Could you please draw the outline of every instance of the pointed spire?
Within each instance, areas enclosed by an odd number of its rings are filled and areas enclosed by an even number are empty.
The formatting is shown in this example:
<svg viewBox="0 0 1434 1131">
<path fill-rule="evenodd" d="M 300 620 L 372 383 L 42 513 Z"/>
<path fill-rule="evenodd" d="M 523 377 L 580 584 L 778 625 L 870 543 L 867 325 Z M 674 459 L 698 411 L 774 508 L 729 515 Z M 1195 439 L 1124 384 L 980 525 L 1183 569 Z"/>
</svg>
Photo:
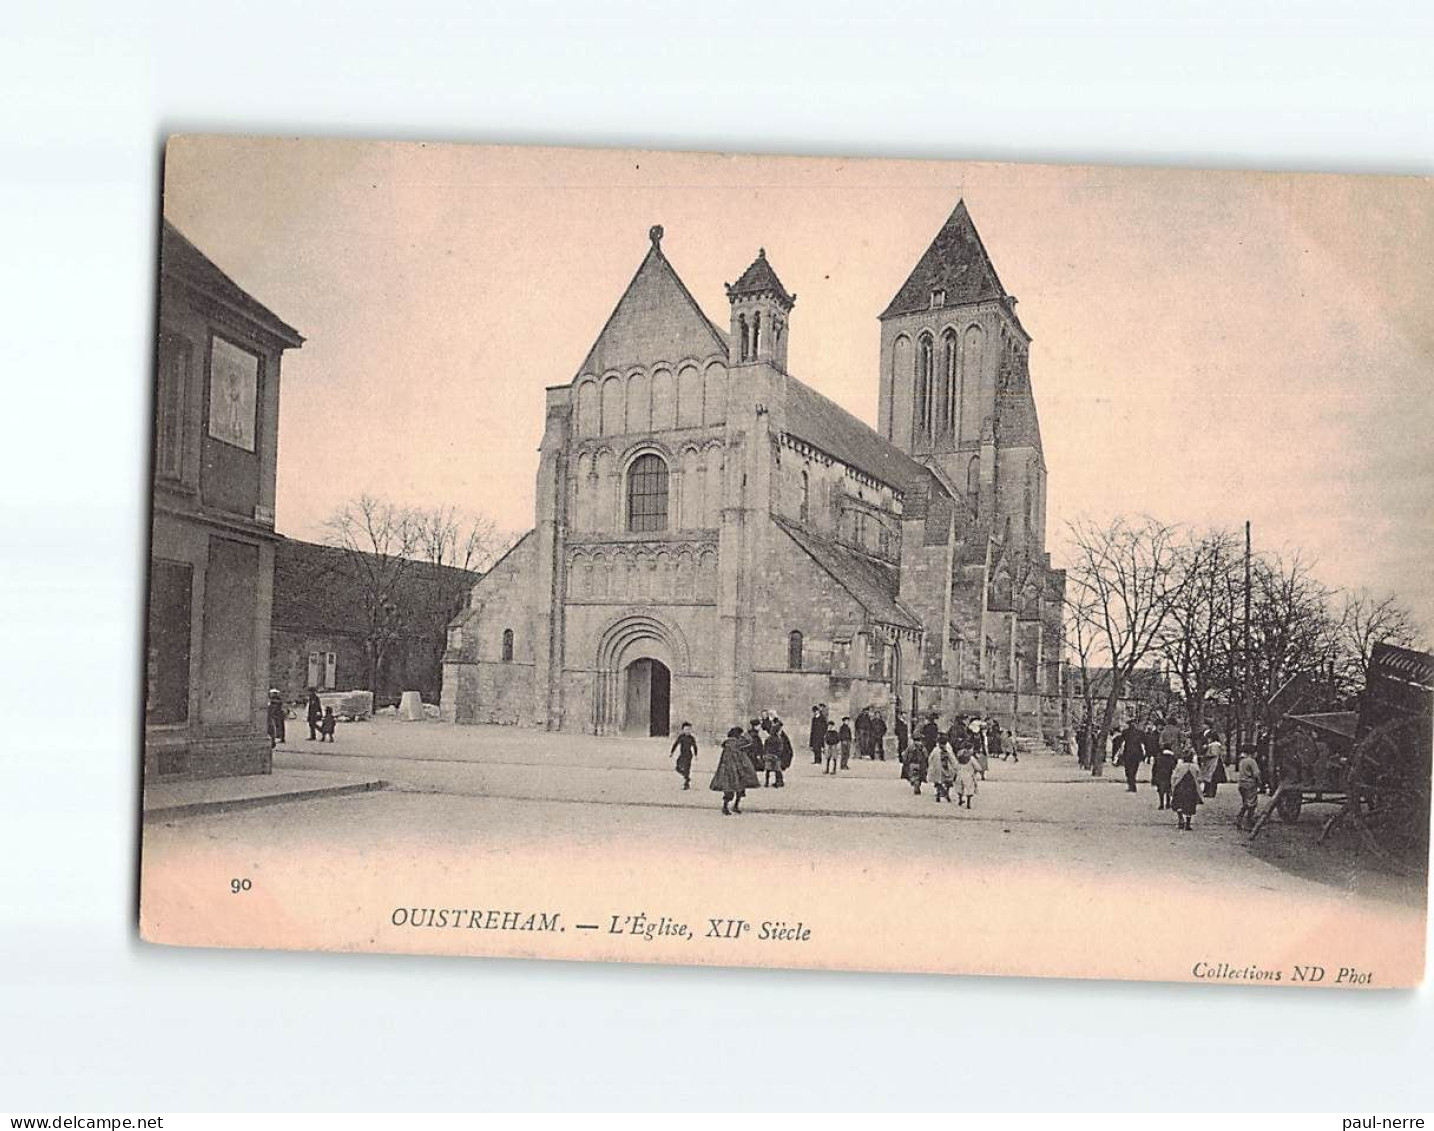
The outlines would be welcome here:
<svg viewBox="0 0 1434 1131">
<path fill-rule="evenodd" d="M 795 303 L 796 295 L 787 291 L 766 258 L 765 249 L 760 247 L 756 260 L 745 270 L 736 283 L 725 285 L 729 300 L 735 301 L 739 298 L 767 294 L 772 295 L 789 310 Z"/>
<path fill-rule="evenodd" d="M 941 294 L 938 305 L 953 306 L 992 300 L 1010 300 L 990 260 L 962 198 L 881 317 L 882 319 L 931 308 L 934 294 Z"/>
</svg>

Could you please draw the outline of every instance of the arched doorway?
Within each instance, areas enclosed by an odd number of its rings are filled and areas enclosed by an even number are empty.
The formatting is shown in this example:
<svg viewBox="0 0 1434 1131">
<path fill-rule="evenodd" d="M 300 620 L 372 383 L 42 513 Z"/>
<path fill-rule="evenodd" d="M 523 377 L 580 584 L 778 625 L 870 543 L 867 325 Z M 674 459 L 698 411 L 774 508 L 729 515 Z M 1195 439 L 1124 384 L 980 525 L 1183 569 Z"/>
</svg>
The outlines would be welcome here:
<svg viewBox="0 0 1434 1131">
<path fill-rule="evenodd" d="M 625 709 L 623 729 L 625 733 L 650 736 L 664 736 L 670 734 L 670 708 L 671 676 L 670 669 L 659 660 L 645 657 L 633 661 L 625 670 Z"/>
<path fill-rule="evenodd" d="M 686 644 L 678 630 L 645 610 L 630 612 L 617 618 L 603 632 L 598 642 L 592 697 L 594 734 L 666 735 L 673 731 L 673 709 L 684 710 L 681 679 L 690 669 Z"/>
</svg>

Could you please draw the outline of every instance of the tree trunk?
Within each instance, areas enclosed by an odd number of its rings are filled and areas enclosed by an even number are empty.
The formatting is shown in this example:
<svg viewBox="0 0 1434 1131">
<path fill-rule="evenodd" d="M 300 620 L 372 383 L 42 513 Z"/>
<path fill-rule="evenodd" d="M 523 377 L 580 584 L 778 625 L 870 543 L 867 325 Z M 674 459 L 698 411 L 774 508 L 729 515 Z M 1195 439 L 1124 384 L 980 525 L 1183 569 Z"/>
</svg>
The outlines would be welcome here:
<svg viewBox="0 0 1434 1131">
<path fill-rule="evenodd" d="M 1098 777 L 1102 777 L 1106 758 L 1106 741 L 1112 730 L 1118 697 L 1119 683 L 1112 673 L 1112 688 L 1107 698 L 1103 715 L 1103 724 L 1096 736 L 1095 747 L 1092 758 L 1092 775 Z"/>
</svg>

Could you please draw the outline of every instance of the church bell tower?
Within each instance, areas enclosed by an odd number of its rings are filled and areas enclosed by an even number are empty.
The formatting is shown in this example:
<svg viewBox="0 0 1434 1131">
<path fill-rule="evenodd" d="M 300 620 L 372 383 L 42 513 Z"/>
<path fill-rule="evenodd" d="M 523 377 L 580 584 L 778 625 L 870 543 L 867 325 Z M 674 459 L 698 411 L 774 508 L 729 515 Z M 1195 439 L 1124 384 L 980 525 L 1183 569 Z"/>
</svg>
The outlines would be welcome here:
<svg viewBox="0 0 1434 1131">
<path fill-rule="evenodd" d="M 787 370 L 789 316 L 796 300 L 796 295 L 787 291 L 766 258 L 765 249 L 759 249 L 758 256 L 735 283 L 725 286 L 731 307 L 731 359 L 733 365 L 767 363 L 784 374 Z"/>
</svg>

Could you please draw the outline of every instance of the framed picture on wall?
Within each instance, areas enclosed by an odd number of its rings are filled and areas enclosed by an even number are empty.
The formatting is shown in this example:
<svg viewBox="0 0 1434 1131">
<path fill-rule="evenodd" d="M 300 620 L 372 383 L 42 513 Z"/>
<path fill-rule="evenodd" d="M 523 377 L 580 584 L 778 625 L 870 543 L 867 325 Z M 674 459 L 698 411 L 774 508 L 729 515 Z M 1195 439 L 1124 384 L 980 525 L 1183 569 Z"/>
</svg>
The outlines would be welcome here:
<svg viewBox="0 0 1434 1131">
<path fill-rule="evenodd" d="M 216 335 L 211 343 L 208 433 L 211 437 L 250 452 L 255 450 L 257 390 L 260 360 L 257 355 Z"/>
</svg>

